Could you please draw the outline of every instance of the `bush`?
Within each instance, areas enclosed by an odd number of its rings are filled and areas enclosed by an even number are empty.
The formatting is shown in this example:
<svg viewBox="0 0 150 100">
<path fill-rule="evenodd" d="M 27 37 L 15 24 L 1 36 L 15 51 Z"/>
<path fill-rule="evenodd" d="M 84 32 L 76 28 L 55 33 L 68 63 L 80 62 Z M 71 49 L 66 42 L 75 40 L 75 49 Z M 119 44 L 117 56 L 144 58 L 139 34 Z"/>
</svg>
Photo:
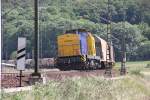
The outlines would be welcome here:
<svg viewBox="0 0 150 100">
<path fill-rule="evenodd" d="M 15 50 L 13 53 L 12 51 L 10 58 L 11 60 L 15 60 L 17 56 L 17 52 Z"/>
<path fill-rule="evenodd" d="M 148 63 L 145 68 L 150 68 L 150 63 Z"/>
</svg>

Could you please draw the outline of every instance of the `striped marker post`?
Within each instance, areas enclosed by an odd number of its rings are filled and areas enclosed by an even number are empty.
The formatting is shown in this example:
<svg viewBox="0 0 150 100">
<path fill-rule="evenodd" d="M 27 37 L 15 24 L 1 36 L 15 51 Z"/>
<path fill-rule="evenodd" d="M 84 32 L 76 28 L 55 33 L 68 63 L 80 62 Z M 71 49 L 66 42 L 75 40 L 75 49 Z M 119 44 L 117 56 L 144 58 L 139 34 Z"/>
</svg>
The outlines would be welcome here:
<svg viewBox="0 0 150 100">
<path fill-rule="evenodd" d="M 22 77 L 22 71 L 25 70 L 25 62 L 26 48 L 26 38 L 22 37 L 19 37 L 18 40 L 18 44 L 17 57 L 17 70 L 21 71 L 20 72 L 20 75 L 17 77 L 20 77 L 20 86 L 21 88 L 21 83 L 23 75 Z"/>
</svg>

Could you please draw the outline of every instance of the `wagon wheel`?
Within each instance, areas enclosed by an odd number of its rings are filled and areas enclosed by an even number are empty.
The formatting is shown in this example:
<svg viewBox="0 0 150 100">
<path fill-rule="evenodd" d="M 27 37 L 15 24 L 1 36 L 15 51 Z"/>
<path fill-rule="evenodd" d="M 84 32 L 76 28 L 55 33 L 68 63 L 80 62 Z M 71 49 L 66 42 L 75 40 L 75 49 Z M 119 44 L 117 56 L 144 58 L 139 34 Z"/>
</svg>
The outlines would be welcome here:
<svg viewBox="0 0 150 100">
<path fill-rule="evenodd" d="M 86 64 L 85 68 L 86 67 L 85 69 L 87 70 L 90 69 L 90 65 L 91 67 L 90 62 L 91 61 L 87 60 Z"/>
<path fill-rule="evenodd" d="M 97 69 L 101 69 L 102 66 L 101 65 L 100 61 L 97 61 L 96 63 L 96 67 Z"/>
</svg>

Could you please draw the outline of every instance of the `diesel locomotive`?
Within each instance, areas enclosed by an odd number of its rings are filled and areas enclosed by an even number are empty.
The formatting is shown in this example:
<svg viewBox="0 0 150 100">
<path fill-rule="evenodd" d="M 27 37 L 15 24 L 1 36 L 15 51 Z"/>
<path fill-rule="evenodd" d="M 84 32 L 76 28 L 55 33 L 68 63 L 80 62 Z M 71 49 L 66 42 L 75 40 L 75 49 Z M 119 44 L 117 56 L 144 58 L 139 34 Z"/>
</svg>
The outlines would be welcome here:
<svg viewBox="0 0 150 100">
<path fill-rule="evenodd" d="M 57 42 L 58 54 L 55 62 L 58 69 L 63 70 L 76 70 L 93 69 L 99 69 L 104 68 L 106 67 L 106 63 L 112 64 L 116 61 L 114 61 L 114 57 L 113 46 L 108 45 L 108 44 L 105 40 L 94 34 L 84 29 L 74 29 L 76 30 L 71 30 L 67 31 L 63 34 L 58 36 L 57 38 Z M 107 52 L 111 53 L 110 54 L 108 57 Z M 107 51 L 108 49 L 106 48 L 110 48 L 109 51 Z M 109 57 L 109 62 L 108 60 Z"/>
</svg>

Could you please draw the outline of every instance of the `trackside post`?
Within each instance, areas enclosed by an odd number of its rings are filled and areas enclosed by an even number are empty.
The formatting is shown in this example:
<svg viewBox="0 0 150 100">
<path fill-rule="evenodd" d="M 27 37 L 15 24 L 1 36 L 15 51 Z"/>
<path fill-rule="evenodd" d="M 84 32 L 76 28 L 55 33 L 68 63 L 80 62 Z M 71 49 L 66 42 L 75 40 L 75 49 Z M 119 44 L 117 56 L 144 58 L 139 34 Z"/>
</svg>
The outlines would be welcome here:
<svg viewBox="0 0 150 100">
<path fill-rule="evenodd" d="M 17 57 L 17 71 L 18 69 L 20 71 L 20 75 L 18 77 L 20 78 L 20 82 L 19 86 L 21 87 L 22 78 L 23 76 L 22 75 L 22 71 L 26 70 L 25 69 L 25 62 L 26 48 L 26 38 L 22 37 L 19 37 L 18 40 L 18 44 Z"/>
</svg>

